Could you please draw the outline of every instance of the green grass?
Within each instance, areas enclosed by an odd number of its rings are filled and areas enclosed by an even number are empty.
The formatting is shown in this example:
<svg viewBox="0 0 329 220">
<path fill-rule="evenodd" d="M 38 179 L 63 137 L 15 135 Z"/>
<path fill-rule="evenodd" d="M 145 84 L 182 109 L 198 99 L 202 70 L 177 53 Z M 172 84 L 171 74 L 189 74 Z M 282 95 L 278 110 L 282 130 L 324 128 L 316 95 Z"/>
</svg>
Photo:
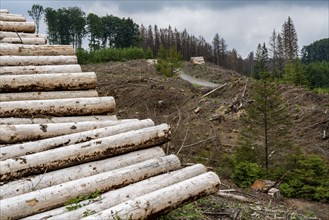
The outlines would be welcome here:
<svg viewBox="0 0 329 220">
<path fill-rule="evenodd" d="M 314 91 L 320 94 L 329 94 L 329 88 L 325 88 L 322 87 L 313 89 Z"/>
</svg>

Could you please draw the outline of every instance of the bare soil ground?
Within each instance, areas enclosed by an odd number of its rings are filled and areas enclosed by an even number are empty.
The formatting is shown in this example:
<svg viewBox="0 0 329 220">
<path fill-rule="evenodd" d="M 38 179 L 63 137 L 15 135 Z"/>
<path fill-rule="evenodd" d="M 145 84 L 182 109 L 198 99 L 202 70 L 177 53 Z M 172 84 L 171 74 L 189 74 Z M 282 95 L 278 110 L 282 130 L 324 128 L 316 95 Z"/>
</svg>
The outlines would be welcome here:
<svg viewBox="0 0 329 220">
<path fill-rule="evenodd" d="M 178 155 L 183 163 L 202 163 L 220 174 L 221 181 L 234 188 L 234 184 L 229 181 L 231 173 L 225 169 L 226 164 L 225 155 L 229 154 L 234 151 L 237 144 L 238 135 L 241 128 L 239 118 L 243 113 L 243 109 L 236 112 L 232 105 L 236 99 L 244 93 L 242 104 L 247 106 L 253 81 L 233 71 L 227 70 L 211 64 L 203 66 L 194 66 L 185 62 L 183 69 L 185 73 L 220 84 L 228 83 L 226 86 L 205 97 L 203 96 L 212 89 L 193 85 L 177 77 L 167 78 L 158 74 L 153 66 L 148 66 L 145 60 L 136 60 L 126 62 L 112 62 L 101 64 L 83 65 L 83 71 L 93 71 L 97 73 L 98 79 L 98 91 L 101 96 L 110 95 L 115 97 L 117 108 L 117 114 L 119 118 L 136 118 L 140 119 L 151 118 L 156 124 L 165 123 L 170 124 L 172 129 L 172 140 L 163 147 L 168 154 L 172 153 Z M 213 204 L 205 210 L 201 204 L 195 203 L 203 212 L 206 219 L 329 219 L 329 204 L 315 203 L 300 200 L 288 199 L 276 199 L 264 194 L 251 191 L 246 195 L 253 199 L 255 203 L 250 204 L 240 203 L 227 199 L 223 199 L 216 196 L 208 198 L 207 204 Z M 293 126 L 292 135 L 297 145 L 301 147 L 304 152 L 318 154 L 329 160 L 329 139 L 323 139 L 323 131 L 329 132 L 329 95 L 317 94 L 302 88 L 284 85 L 278 88 L 286 101 L 293 120 Z M 315 216 L 319 218 L 310 218 L 306 216 Z"/>
</svg>

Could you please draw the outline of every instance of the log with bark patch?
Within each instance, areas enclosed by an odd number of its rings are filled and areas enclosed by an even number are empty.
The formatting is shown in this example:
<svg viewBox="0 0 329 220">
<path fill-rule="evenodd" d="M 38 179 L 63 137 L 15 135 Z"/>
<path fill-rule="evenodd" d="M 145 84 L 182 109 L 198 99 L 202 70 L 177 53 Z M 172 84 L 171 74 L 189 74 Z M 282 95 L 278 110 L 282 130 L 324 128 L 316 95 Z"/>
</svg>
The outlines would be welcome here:
<svg viewBox="0 0 329 220">
<path fill-rule="evenodd" d="M 11 14 L 0 14 L 0 21 L 4 21 L 19 22 L 26 22 L 26 18 L 21 15 Z"/>
<path fill-rule="evenodd" d="M 9 55 L 30 56 L 53 56 L 66 55 L 70 56 L 71 55 L 75 55 L 75 51 L 71 45 L 33 45 L 13 44 L 0 44 L 0 55 L 2 56 Z"/>
<path fill-rule="evenodd" d="M 80 196 L 85 196 L 97 191 L 104 192 L 114 188 L 121 187 L 144 179 L 151 176 L 177 169 L 180 167 L 180 162 L 177 156 L 173 155 L 149 160 L 139 163 L 118 169 L 71 181 L 36 191 L 1 200 L 0 209 L 1 218 L 6 219 L 10 218 L 15 219 L 25 217 L 32 214 L 51 209 L 62 205 L 67 201 Z"/>
<path fill-rule="evenodd" d="M 23 44 L 40 45 L 45 45 L 47 42 L 48 41 L 43 38 L 23 38 L 16 37 L 12 38 L 0 38 L 0 43 L 4 43 L 19 44 Z"/>
<path fill-rule="evenodd" d="M 118 121 L 113 119 L 111 125 L 112 126 L 102 127 L 110 122 L 106 121 L 100 124 L 96 122 L 94 123 L 90 123 L 91 125 L 95 125 L 95 127 L 92 127 L 92 130 L 87 130 L 88 127 L 85 127 L 86 131 L 76 133 L 68 134 L 56 137 L 40 140 L 18 144 L 12 145 L 7 145 L 1 148 L 0 149 L 0 160 L 3 160 L 11 158 L 48 150 L 60 147 L 84 142 L 105 137 L 129 131 L 143 128 L 147 127 L 154 126 L 154 122 L 150 119 L 139 121 L 136 118 L 136 121 L 132 120 L 124 120 Z M 84 122 L 80 122 L 76 124 L 80 124 Z M 101 128 L 95 128 L 96 126 Z"/>
<path fill-rule="evenodd" d="M 37 66 L 42 65 L 58 65 L 73 64 L 77 64 L 77 57 L 75 56 L 2 56 L 0 60 L 0 66 L 26 66 L 33 65 Z"/>
<path fill-rule="evenodd" d="M 95 219 L 151 219 L 160 214 L 165 213 L 186 203 L 197 199 L 204 196 L 212 194 L 218 191 L 220 184 L 219 176 L 212 172 L 208 172 L 178 183 L 141 196 L 134 199 L 132 199 L 120 204 L 82 219 L 86 220 Z"/>
<path fill-rule="evenodd" d="M 77 122 L 87 121 L 91 121 L 110 120 L 117 120 L 117 119 L 116 115 L 94 115 L 92 116 L 82 116 L 62 117 L 55 117 L 35 118 L 16 118 L 12 117 L 8 118 L 0 118 L 0 124 L 35 124 L 56 123 Z"/>
<path fill-rule="evenodd" d="M 64 90 L 78 90 L 95 89 L 97 85 L 96 73 L 92 72 L 83 72 L 79 73 L 68 73 L 46 74 L 40 74 L 16 75 L 0 75 L 0 92 L 15 92 L 38 91 L 48 91 L 55 90 L 59 91 Z"/>
<path fill-rule="evenodd" d="M 73 64 L 69 65 L 55 65 L 35 66 L 12 66 L 0 67 L 0 75 L 7 75 L 26 74 L 39 74 L 60 73 L 77 73 L 82 72 L 80 65 L 76 64 Z"/>
<path fill-rule="evenodd" d="M 75 122 L 62 123 L 40 124 L 33 124 L 11 125 L 0 125 L 0 129 L 1 133 L 0 142 L 2 144 L 16 143 L 20 142 L 37 140 L 69 134 L 76 133 L 93 129 L 102 128 L 115 125 L 133 122 L 137 122 L 139 119 L 124 119 L 122 120 L 95 121 Z"/>
<path fill-rule="evenodd" d="M 0 21 L 0 31 L 4 31 L 19 32 L 31 33 L 35 33 L 36 27 L 35 23 L 33 22 L 23 22 L 5 21 Z"/>
<path fill-rule="evenodd" d="M 127 186 L 122 188 L 110 191 L 101 195 L 100 198 L 96 198 L 94 202 L 90 204 L 90 201 L 82 201 L 76 205 L 82 207 L 75 210 L 69 211 L 68 208 L 69 206 L 59 208 L 28 217 L 24 220 L 41 219 L 49 219 L 47 220 L 56 219 L 60 220 L 63 219 L 80 219 L 86 216 L 86 213 L 93 213 L 89 210 L 93 210 L 95 214 L 96 213 L 124 202 L 126 201 L 163 188 L 177 183 L 185 180 L 202 174 L 207 172 L 206 167 L 200 164 L 196 164 L 196 165 L 188 167 L 168 173 L 156 176 Z"/>
<path fill-rule="evenodd" d="M 0 181 L 8 181 L 30 175 L 39 174 L 45 172 L 59 169 L 83 163 L 126 153 L 136 150 L 144 149 L 145 148 L 162 144 L 170 140 L 170 131 L 169 126 L 165 124 L 162 124 L 157 126 L 127 132 L 78 144 L 66 146 L 42 152 L 24 156 L 8 159 L 0 162 Z"/>
<path fill-rule="evenodd" d="M 22 39 L 25 38 L 44 38 L 46 41 L 48 38 L 49 37 L 45 34 L 41 34 L 25 33 L 10 32 L 0 31 L 0 39 L 7 38 L 17 38 L 17 37 Z"/>
<path fill-rule="evenodd" d="M 57 99 L 76 98 L 96 97 L 99 95 L 98 94 L 96 90 L 78 90 L 76 91 L 55 91 L 37 92 L 33 92 L 13 93 L 0 93 L 0 102 L 9 101 L 33 100 Z M 1 119 L 0 117 L 0 121 L 1 123 Z"/>
<path fill-rule="evenodd" d="M 136 151 L 126 154 L 102 160 L 83 164 L 63 169 L 42 174 L 31 177 L 26 178 L 11 182 L 0 186 L 0 199 L 8 198 L 38 190 L 63 183 L 78 179 L 117 169 L 141 162 L 147 160 L 161 157 L 165 156 L 164 151 L 159 147 L 155 147 L 153 148 Z"/>
<path fill-rule="evenodd" d="M 16 101 L 4 102 L 0 102 L 0 117 L 32 117 L 44 115 L 45 116 L 71 116 L 99 114 L 106 114 L 114 112 L 115 108 L 115 101 L 113 97 L 95 97 L 91 98 L 80 98 L 62 99 L 40 100 Z"/>
</svg>

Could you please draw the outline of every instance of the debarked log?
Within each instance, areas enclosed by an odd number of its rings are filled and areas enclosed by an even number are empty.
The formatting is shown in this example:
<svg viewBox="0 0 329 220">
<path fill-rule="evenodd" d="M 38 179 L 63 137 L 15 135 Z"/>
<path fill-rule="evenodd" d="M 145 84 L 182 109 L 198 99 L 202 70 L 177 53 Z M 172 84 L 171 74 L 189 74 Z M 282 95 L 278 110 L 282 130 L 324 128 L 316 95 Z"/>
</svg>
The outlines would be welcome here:
<svg viewBox="0 0 329 220">
<path fill-rule="evenodd" d="M 138 121 L 138 119 L 124 119 L 122 120 L 95 121 L 77 122 L 60 123 L 42 124 L 33 124 L 11 125 L 0 125 L 0 143 L 2 144 L 15 143 L 27 141 L 32 141 L 37 140 L 69 134 L 81 132 L 99 128 L 102 128 L 110 126 Z"/>
<path fill-rule="evenodd" d="M 97 85 L 96 73 L 92 72 L 83 72 L 79 73 L 68 73 L 46 74 L 40 74 L 16 75 L 0 75 L 0 92 L 15 92 L 38 91 L 48 91 L 55 90 L 59 91 L 64 90 L 76 90 L 95 89 Z"/>
<path fill-rule="evenodd" d="M 0 31 L 0 39 L 7 38 L 15 38 L 17 37 L 22 39 L 25 38 L 44 38 L 46 41 L 48 37 L 46 34 L 41 34 L 25 33 L 10 32 L 6 31 Z"/>
<path fill-rule="evenodd" d="M 42 140 L 28 142 L 20 144 L 11 145 L 3 146 L 0 150 L 0 160 L 5 160 L 10 158 L 22 156 L 33 153 L 40 152 L 56 148 L 84 142 L 109 136 L 133 130 L 135 130 L 147 127 L 154 126 L 154 122 L 150 119 L 145 120 L 137 121 L 131 120 L 120 120 L 122 121 L 112 120 L 113 124 L 117 122 L 122 124 L 119 124 L 95 129 L 95 127 L 102 127 L 96 123 L 90 123 L 90 125 L 95 125 L 89 130 L 85 127 L 86 131 L 70 134 L 62 135 L 57 137 L 49 138 Z M 100 125 L 107 125 L 109 121 L 106 121 Z M 80 122 L 79 124 L 84 123 Z"/>
<path fill-rule="evenodd" d="M 71 45 L 34 45 L 14 44 L 0 44 L 0 55 L 2 56 L 9 55 L 30 56 L 50 56 L 69 55 L 75 55 L 75 51 Z"/>
<path fill-rule="evenodd" d="M 10 13 L 6 13 L 6 16 L 12 16 L 19 17 L 23 17 L 23 14 L 16 14 Z M 0 12 L 0 14 L 4 14 L 2 13 Z"/>
<path fill-rule="evenodd" d="M 6 9 L 0 9 L 0 14 L 8 14 L 10 12 Z"/>
<path fill-rule="evenodd" d="M 11 75 L 20 74 L 40 74 L 59 73 L 77 73 L 82 72 L 80 65 L 76 64 L 73 64 L 69 65 L 55 65 L 35 66 L 10 66 L 0 67 L 0 75 L 8 75 L 13 74 Z"/>
<path fill-rule="evenodd" d="M 17 101 L 5 102 L 0 102 L 0 117 L 28 117 L 44 115 L 49 116 L 69 116 L 101 114 L 106 114 L 114 112 L 115 108 L 115 101 L 113 97 L 95 97 L 91 98 L 80 98 L 62 99 L 40 100 Z"/>
<path fill-rule="evenodd" d="M 26 18 L 21 15 L 11 14 L 0 14 L 0 21 L 7 21 L 22 22 L 26 22 Z"/>
<path fill-rule="evenodd" d="M 47 42 L 48 41 L 43 38 L 21 38 L 15 37 L 17 38 L 0 38 L 0 43 L 4 43 L 19 44 L 23 44 L 40 45 L 45 45 Z"/>
<path fill-rule="evenodd" d="M 10 218 L 15 219 L 23 217 L 62 205 L 67 201 L 77 197 L 91 194 L 97 190 L 103 192 L 118 187 L 142 180 L 148 177 L 179 168 L 180 164 L 179 159 L 174 155 L 168 156 L 149 160 L 122 168 L 71 181 L 36 191 L 1 200 L 0 207 L 1 218 L 6 219 Z M 64 172 L 63 175 L 67 175 Z"/>
<path fill-rule="evenodd" d="M 82 116 L 62 117 L 55 117 L 35 118 L 17 118 L 13 117 L 7 118 L 0 118 L 0 124 L 35 124 L 56 123 L 77 122 L 87 121 L 91 121 L 110 120 L 117 120 L 117 119 L 116 115 L 93 115 L 91 116 Z"/>
<path fill-rule="evenodd" d="M 19 32 L 34 33 L 36 29 L 36 26 L 34 22 L 23 22 L 5 21 L 0 21 L 0 31 L 4 31 Z M 1 46 L 0 49 L 1 51 Z"/>
<path fill-rule="evenodd" d="M 134 220 L 141 219 L 150 219 L 162 213 L 165 213 L 184 204 L 195 200 L 204 196 L 212 194 L 218 191 L 220 184 L 219 176 L 212 172 L 207 172 L 207 173 L 194 177 L 147 194 L 125 202 L 82 219 L 86 220 L 89 219 L 130 219 Z"/>
<path fill-rule="evenodd" d="M 96 213 L 117 205 L 126 201 L 163 188 L 171 185 L 199 175 L 207 172 L 206 167 L 201 164 L 198 164 L 188 167 L 168 173 L 156 176 L 127 186 L 122 188 L 110 191 L 101 195 L 101 197 L 94 202 L 90 204 L 90 201 L 83 201 L 76 205 L 82 207 L 75 210 L 69 211 L 67 207 L 63 207 L 52 210 L 29 217 L 24 220 L 41 219 L 45 219 L 52 220 L 56 219 L 60 220 L 65 219 L 77 220 L 85 217 L 86 213 L 91 213 L 87 210 L 92 210 Z"/>
<path fill-rule="evenodd" d="M 54 170 L 79 164 L 109 157 L 162 144 L 170 140 L 170 131 L 169 126 L 165 124 L 162 124 L 157 126 L 127 132 L 78 144 L 66 146 L 29 155 L 8 159 L 0 162 L 0 181 L 8 182 L 8 181 L 25 176 L 42 173 L 46 171 L 48 172 Z"/>
<path fill-rule="evenodd" d="M 126 154 L 102 160 L 83 164 L 63 169 L 42 174 L 27 178 L 22 179 L 5 184 L 0 187 L 0 199 L 8 198 L 11 197 L 42 189 L 63 183 L 82 178 L 117 169 L 151 159 L 165 156 L 164 151 L 159 147 L 155 147 L 153 148 L 136 151 Z"/>
<path fill-rule="evenodd" d="M 0 93 L 0 102 L 9 101 L 32 100 L 36 100 L 55 99 L 78 98 L 93 97 L 97 97 L 98 95 L 97 91 L 95 90 L 78 90 L 76 91 L 53 91 L 37 92 L 33 92 L 13 93 Z M 0 117 L 0 124 L 2 119 Z"/>
<path fill-rule="evenodd" d="M 36 65 L 34 66 L 43 65 L 58 65 L 73 64 L 77 64 L 77 57 L 75 56 L 2 56 L 0 60 L 0 66 L 23 66 Z M 29 38 L 24 38 L 27 39 Z"/>
</svg>

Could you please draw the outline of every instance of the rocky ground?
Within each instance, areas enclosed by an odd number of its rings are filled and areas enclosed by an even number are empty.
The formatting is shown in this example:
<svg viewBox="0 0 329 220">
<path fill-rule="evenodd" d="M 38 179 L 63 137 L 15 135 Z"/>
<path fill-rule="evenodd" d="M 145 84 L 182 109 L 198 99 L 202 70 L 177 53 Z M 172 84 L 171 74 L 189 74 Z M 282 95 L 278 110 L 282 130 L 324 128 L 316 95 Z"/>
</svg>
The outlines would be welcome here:
<svg viewBox="0 0 329 220">
<path fill-rule="evenodd" d="M 150 118 L 157 124 L 162 123 L 169 123 L 172 128 L 172 140 L 164 146 L 166 152 L 178 155 L 183 163 L 202 163 L 220 174 L 223 184 L 222 189 L 230 188 L 237 190 L 236 194 L 247 197 L 250 202 L 238 202 L 232 199 L 225 199 L 215 195 L 198 201 L 170 214 L 162 219 L 329 219 L 329 205 L 299 200 L 282 198 L 276 199 L 263 193 L 256 192 L 252 190 L 242 191 L 229 181 L 230 171 L 225 169 L 225 156 L 234 151 L 241 126 L 239 118 L 243 111 L 243 107 L 249 103 L 252 80 L 233 71 L 223 69 L 215 65 L 195 66 L 185 62 L 183 69 L 185 73 L 220 84 L 226 84 L 225 86 L 208 95 L 212 88 L 206 88 L 186 82 L 178 77 L 168 78 L 159 75 L 153 66 L 148 66 L 145 60 L 136 60 L 125 62 L 111 62 L 102 64 L 82 65 L 84 71 L 96 71 L 98 78 L 98 91 L 101 96 L 106 95 L 114 96 L 117 104 L 117 115 L 121 118 L 137 118 L 141 119 Z M 323 139 L 323 131 L 325 130 L 329 133 L 329 95 L 321 95 L 302 88 L 284 85 L 279 88 L 282 95 L 286 101 L 293 120 L 293 126 L 292 135 L 297 145 L 301 146 L 304 152 L 321 154 L 324 158 L 329 158 L 329 139 Z M 236 109 L 238 100 L 238 105 L 242 104 L 242 108 Z"/>
</svg>

